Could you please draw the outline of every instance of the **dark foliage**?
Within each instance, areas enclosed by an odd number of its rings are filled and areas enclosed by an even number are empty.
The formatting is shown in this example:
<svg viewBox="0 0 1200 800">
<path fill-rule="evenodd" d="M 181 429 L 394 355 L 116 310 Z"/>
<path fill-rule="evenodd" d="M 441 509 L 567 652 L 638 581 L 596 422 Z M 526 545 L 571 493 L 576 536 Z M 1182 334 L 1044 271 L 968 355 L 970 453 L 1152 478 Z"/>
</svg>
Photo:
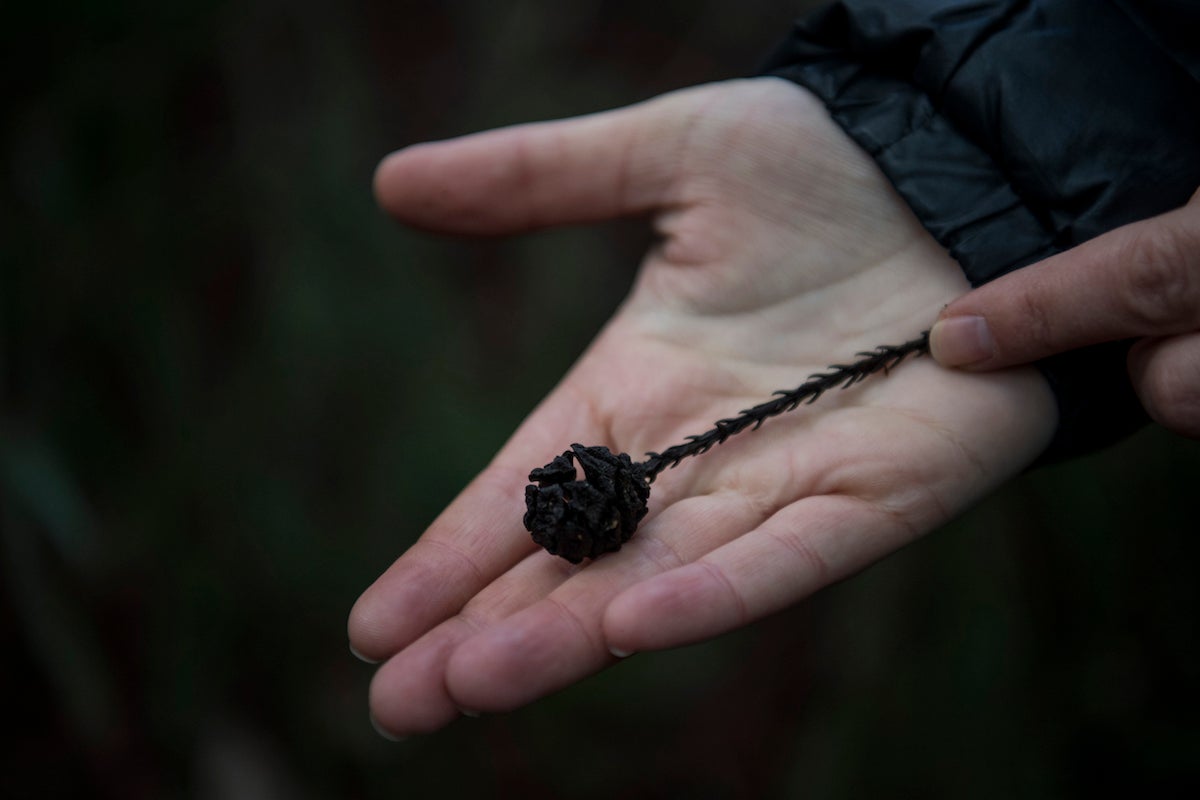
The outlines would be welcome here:
<svg viewBox="0 0 1200 800">
<path fill-rule="evenodd" d="M 365 706 L 372 670 L 346 652 L 345 617 L 355 598 L 442 510 L 577 356 L 624 295 L 649 235 L 636 222 L 464 245 L 396 229 L 372 203 L 371 170 L 386 151 L 415 141 L 627 104 L 677 87 L 749 73 L 809 2 L 378 0 L 185 0 L 7 3 L 0 41 L 5 106 L 0 152 L 0 678 L 6 688 L 0 798 L 504 798 L 1060 798 L 1122 792 L 1196 796 L 1200 694 L 1200 547 L 1191 500 L 1200 477 L 1200 448 L 1153 429 L 1107 453 L 1029 474 L 940 532 L 778 618 L 698 647 L 638 657 L 517 713 L 463 721 L 438 734 L 391 745 L 372 732 Z"/>
</svg>

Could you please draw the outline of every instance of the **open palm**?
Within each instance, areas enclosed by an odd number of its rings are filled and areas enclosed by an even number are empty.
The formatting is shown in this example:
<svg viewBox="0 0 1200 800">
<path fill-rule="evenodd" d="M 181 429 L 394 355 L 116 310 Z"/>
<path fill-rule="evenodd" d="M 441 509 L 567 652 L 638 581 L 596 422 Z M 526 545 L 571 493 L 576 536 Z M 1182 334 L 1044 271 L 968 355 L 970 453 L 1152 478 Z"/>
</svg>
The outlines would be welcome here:
<svg viewBox="0 0 1200 800">
<path fill-rule="evenodd" d="M 931 324 L 940 307 L 968 288 L 957 266 L 924 230 L 864 153 L 845 137 L 811 96 L 792 84 L 769 78 L 702 86 L 618 111 L 559 122 L 535 124 L 405 149 L 382 163 L 376 189 L 384 208 L 407 224 L 450 232 L 504 233 L 632 214 L 650 214 L 660 235 L 626 302 L 562 382 L 534 411 L 490 465 L 360 599 L 350 616 L 350 643 L 362 656 L 383 661 L 371 686 L 371 713 L 393 735 L 434 730 L 464 711 L 512 710 L 598 670 L 625 654 L 693 642 L 759 619 L 870 563 L 941 523 L 1028 463 L 1045 446 L 1054 423 L 1053 401 L 1040 378 L 1026 370 L 973 377 L 940 369 L 930 359 L 916 359 L 890 375 L 832 394 L 664 473 L 655 482 L 648 513 L 635 537 L 620 551 L 578 568 L 535 548 L 521 522 L 527 473 L 576 442 L 637 454 L 663 449 L 855 352 L 910 339 Z"/>
</svg>

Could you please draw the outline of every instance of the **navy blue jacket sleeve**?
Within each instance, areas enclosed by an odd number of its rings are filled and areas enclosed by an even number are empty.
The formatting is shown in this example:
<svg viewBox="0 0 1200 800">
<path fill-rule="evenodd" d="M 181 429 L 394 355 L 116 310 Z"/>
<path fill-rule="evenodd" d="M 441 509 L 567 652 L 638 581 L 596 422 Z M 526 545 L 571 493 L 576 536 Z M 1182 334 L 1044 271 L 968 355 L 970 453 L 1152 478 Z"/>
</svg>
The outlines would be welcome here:
<svg viewBox="0 0 1200 800">
<path fill-rule="evenodd" d="M 819 95 L 837 121 L 877 162 L 929 231 L 955 257 L 974 286 L 1067 249 L 1113 228 L 1182 206 L 1200 182 L 1200 2 L 1179 0 L 839 0 L 803 19 L 768 61 L 764 72 L 795 81 Z M 1120 438 L 1146 421 L 1124 370 L 1128 343 L 1114 343 L 1058 356 L 1039 364 L 1059 399 L 1060 426 L 1045 459 L 1052 460 L 1097 448 Z"/>
</svg>

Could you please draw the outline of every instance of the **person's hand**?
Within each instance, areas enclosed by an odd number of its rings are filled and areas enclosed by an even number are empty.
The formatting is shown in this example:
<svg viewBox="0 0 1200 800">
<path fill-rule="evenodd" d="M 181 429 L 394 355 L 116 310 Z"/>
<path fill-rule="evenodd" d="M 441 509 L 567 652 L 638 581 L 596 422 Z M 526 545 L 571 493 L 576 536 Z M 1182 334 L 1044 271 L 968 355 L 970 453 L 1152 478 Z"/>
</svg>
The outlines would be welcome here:
<svg viewBox="0 0 1200 800">
<path fill-rule="evenodd" d="M 406 224 L 454 233 L 500 234 L 632 214 L 650 214 L 661 239 L 645 259 L 631 295 L 558 387 L 540 404 L 491 463 L 356 603 L 349 621 L 350 646 L 364 658 L 383 661 L 372 682 L 369 707 L 379 728 L 396 736 L 437 729 L 464 712 L 511 710 L 605 668 L 620 655 L 695 642 L 760 618 L 868 565 L 937 525 L 1030 462 L 1049 440 L 1057 413 L 1045 382 L 1030 368 L 982 377 L 944 369 L 925 357 L 764 424 L 658 477 L 640 530 L 622 550 L 576 568 L 536 548 L 522 525 L 527 474 L 577 442 L 633 453 L 661 449 L 862 350 L 910 339 L 927 327 L 939 308 L 968 287 L 957 266 L 922 228 L 869 159 L 835 126 L 812 95 L 783 80 L 765 78 L 693 88 L 622 110 L 560 122 L 534 124 L 404 149 L 385 160 L 377 171 L 376 192 L 384 208 Z"/>
<path fill-rule="evenodd" d="M 1019 270 L 970 292 L 944 309 L 931 332 L 931 352 L 941 365 L 983 371 L 1029 363 L 1051 355 L 1102 342 L 1139 338 L 1128 355 L 1128 370 L 1135 390 L 1152 419 L 1182 435 L 1200 439 L 1200 194 L 1198 190 L 1186 206 L 1155 218 L 1121 227 L 1029 268 Z"/>
</svg>

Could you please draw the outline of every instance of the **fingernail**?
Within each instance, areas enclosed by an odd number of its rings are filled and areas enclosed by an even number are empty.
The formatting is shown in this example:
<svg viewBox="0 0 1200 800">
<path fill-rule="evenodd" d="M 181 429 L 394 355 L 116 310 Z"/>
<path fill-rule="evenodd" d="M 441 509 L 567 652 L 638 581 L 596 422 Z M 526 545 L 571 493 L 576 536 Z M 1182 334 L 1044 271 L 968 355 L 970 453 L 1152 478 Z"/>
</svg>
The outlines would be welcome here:
<svg viewBox="0 0 1200 800">
<path fill-rule="evenodd" d="M 349 644 L 349 649 L 352 655 L 359 660 L 368 664 L 376 664 L 380 663 L 379 660 L 368 658 L 354 648 L 353 644 Z"/>
<path fill-rule="evenodd" d="M 481 715 L 478 711 L 462 708 L 461 707 L 458 709 L 460 714 L 466 717 L 471 718 L 477 718 Z"/>
<path fill-rule="evenodd" d="M 995 351 L 994 344 L 986 319 L 980 316 L 971 315 L 946 318 L 939 321 L 934 325 L 930 333 L 930 347 L 932 355 L 943 367 L 961 367 L 979 363 L 992 357 Z"/>
<path fill-rule="evenodd" d="M 627 651 L 619 648 L 613 647 L 609 648 L 611 654 L 615 657 L 619 659 L 623 659 L 628 657 L 633 654 L 633 651 Z"/>
<path fill-rule="evenodd" d="M 372 713 L 369 717 L 370 723 L 372 727 L 378 735 L 387 740 L 393 742 L 399 742 L 404 741 L 405 737 L 400 737 L 395 735 L 384 729 L 376 719 Z"/>
</svg>

